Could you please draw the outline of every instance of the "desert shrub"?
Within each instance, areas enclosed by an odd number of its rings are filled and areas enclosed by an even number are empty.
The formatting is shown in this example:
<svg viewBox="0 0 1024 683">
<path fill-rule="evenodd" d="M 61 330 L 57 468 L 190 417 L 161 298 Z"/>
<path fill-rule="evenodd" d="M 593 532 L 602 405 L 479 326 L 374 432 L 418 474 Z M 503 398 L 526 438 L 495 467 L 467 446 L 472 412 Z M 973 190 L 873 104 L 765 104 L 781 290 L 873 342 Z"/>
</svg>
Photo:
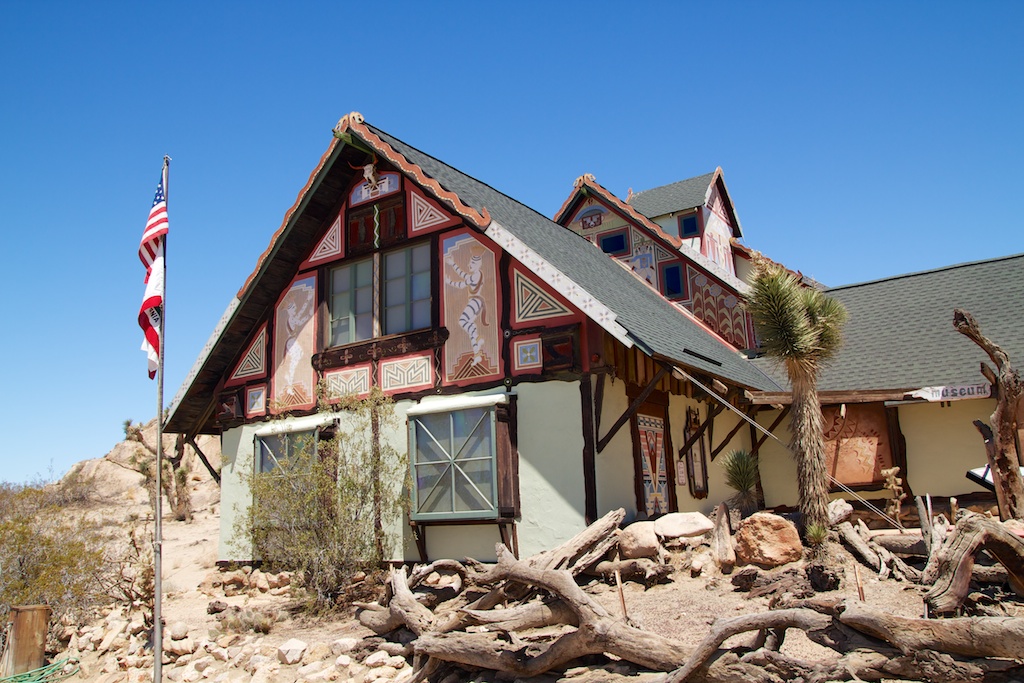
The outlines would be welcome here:
<svg viewBox="0 0 1024 683">
<path fill-rule="evenodd" d="M 254 559 L 260 559 L 270 571 L 290 570 L 298 573 L 300 583 L 309 596 L 308 609 L 313 612 L 334 608 L 344 596 L 356 571 L 378 569 L 388 544 L 383 521 L 399 513 L 405 474 L 405 458 L 379 436 L 396 422 L 391 399 L 377 391 L 362 401 L 346 398 L 330 406 L 342 414 L 342 425 L 332 434 L 322 432 L 319 438 L 292 443 L 288 458 L 279 460 L 274 470 L 245 476 L 253 501 L 236 525 L 235 538 L 251 540 Z"/>
<path fill-rule="evenodd" d="M 280 615 L 275 611 L 244 609 L 234 609 L 219 615 L 219 625 L 218 630 L 225 633 L 241 633 L 249 631 L 261 634 L 266 634 L 270 633 L 275 623 L 280 619 Z"/>
<path fill-rule="evenodd" d="M 75 519 L 61 513 L 61 507 L 55 503 L 52 486 L 0 484 L 0 620 L 5 621 L 11 605 L 49 604 L 52 611 L 51 625 L 66 619 L 82 621 L 104 600 L 103 576 L 105 569 L 103 538 L 98 527 L 81 518 Z"/>
<path fill-rule="evenodd" d="M 183 460 L 184 453 L 183 442 L 179 439 L 180 448 L 176 448 L 172 457 L 165 452 L 162 460 L 161 487 L 170 506 L 172 514 L 177 521 L 191 522 L 192 512 L 190 493 L 188 482 L 190 472 Z M 157 454 L 157 448 L 146 441 L 143 425 L 128 419 L 123 422 L 125 440 L 136 443 L 135 451 L 129 461 L 130 466 L 143 476 L 144 484 L 151 500 L 155 500 L 156 490 L 156 472 L 155 465 Z"/>
<path fill-rule="evenodd" d="M 725 457 L 722 464 L 727 485 L 738 492 L 732 499 L 733 504 L 738 508 L 743 516 L 748 516 L 758 509 L 756 489 L 758 477 L 758 460 L 746 450 L 734 450 Z"/>
</svg>

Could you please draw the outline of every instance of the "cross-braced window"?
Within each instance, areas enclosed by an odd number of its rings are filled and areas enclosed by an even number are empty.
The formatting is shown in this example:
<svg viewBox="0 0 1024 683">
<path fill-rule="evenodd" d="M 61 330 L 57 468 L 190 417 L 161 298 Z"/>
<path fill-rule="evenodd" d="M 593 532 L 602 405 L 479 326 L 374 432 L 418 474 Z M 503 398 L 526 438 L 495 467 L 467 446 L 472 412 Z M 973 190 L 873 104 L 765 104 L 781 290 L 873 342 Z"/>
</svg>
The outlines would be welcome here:
<svg viewBox="0 0 1024 683">
<path fill-rule="evenodd" d="M 288 433 L 269 435 L 257 437 L 257 460 L 258 472 L 267 473 L 280 469 L 287 471 L 293 469 L 297 463 L 302 461 L 311 462 L 317 453 L 317 430 L 307 430 Z"/>
<path fill-rule="evenodd" d="M 484 519 L 498 517 L 495 447 L 495 406 L 487 406 L 411 417 L 409 422 L 414 486 L 413 519 L 445 518 L 450 519 L 469 518 Z"/>
</svg>

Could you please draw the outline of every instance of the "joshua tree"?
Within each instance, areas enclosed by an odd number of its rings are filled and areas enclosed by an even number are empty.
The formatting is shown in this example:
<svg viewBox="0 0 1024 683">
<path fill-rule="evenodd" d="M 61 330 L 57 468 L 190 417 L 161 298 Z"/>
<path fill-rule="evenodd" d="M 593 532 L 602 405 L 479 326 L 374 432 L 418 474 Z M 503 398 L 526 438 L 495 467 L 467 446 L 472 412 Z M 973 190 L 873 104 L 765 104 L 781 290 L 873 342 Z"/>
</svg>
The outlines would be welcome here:
<svg viewBox="0 0 1024 683">
<path fill-rule="evenodd" d="M 828 526 L 827 507 L 829 491 L 821 410 L 817 393 L 817 381 L 822 365 L 835 354 L 842 343 L 841 328 L 848 315 L 842 304 L 816 289 L 802 286 L 798 278 L 781 266 L 760 256 L 755 260 L 756 272 L 750 293 L 746 296 L 746 307 L 753 318 L 761 347 L 765 353 L 785 367 L 792 389 L 791 447 L 797 462 L 799 506 L 805 528 L 812 525 Z"/>
</svg>

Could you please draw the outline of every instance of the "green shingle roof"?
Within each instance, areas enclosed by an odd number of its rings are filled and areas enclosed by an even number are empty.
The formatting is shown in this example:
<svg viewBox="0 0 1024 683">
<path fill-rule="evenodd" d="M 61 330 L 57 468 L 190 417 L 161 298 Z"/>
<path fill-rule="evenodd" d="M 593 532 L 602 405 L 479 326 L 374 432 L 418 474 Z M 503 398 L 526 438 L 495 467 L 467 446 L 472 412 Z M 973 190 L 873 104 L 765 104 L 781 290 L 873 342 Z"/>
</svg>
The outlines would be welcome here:
<svg viewBox="0 0 1024 683">
<path fill-rule="evenodd" d="M 679 211 L 687 210 L 704 205 L 707 190 L 714 177 L 715 172 L 706 174 L 633 194 L 629 202 L 638 212 L 649 218 L 657 217 Z"/>
<path fill-rule="evenodd" d="M 682 365 L 726 379 L 743 386 L 769 391 L 780 390 L 776 383 L 725 342 L 717 338 L 585 239 L 555 223 L 534 210 L 407 144 L 367 124 L 374 133 L 467 204 L 477 209 L 486 207 L 492 218 L 570 279 L 610 309 L 637 344 L 649 353 L 678 361 Z"/>
<path fill-rule="evenodd" d="M 918 389 L 923 387 L 984 382 L 978 366 L 989 358 L 976 344 L 954 330 L 952 323 L 954 308 L 963 308 L 973 315 L 988 338 L 1002 347 L 1016 367 L 1024 367 L 1024 254 L 955 265 L 944 268 L 829 289 L 826 293 L 842 302 L 849 312 L 849 320 L 844 330 L 844 345 L 837 357 L 821 374 L 819 391 Z M 761 358 L 756 363 L 763 366 L 771 361 Z"/>
</svg>

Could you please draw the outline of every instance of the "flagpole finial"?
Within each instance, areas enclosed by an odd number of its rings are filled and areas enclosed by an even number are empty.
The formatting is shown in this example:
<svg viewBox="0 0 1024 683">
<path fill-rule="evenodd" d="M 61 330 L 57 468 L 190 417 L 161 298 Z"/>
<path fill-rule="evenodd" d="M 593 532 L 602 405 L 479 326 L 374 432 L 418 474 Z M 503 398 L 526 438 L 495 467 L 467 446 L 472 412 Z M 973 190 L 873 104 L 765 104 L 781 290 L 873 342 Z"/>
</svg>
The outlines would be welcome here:
<svg viewBox="0 0 1024 683">
<path fill-rule="evenodd" d="M 169 163 L 172 159 L 170 156 L 165 154 L 163 157 L 164 163 L 165 165 Z"/>
</svg>

